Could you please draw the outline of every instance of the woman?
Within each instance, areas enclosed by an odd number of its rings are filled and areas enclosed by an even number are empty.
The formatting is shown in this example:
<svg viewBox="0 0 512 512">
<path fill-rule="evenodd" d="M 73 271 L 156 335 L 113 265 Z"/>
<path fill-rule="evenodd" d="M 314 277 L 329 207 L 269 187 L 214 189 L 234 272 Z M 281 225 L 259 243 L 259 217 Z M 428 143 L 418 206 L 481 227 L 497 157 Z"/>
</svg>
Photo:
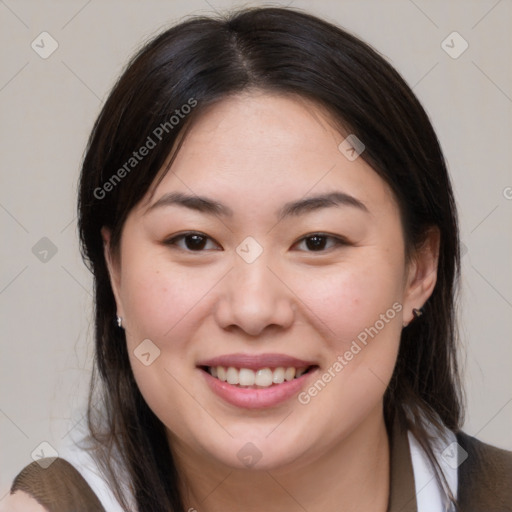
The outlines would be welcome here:
<svg viewBox="0 0 512 512">
<path fill-rule="evenodd" d="M 84 257 L 94 275 L 96 360 L 100 383 L 93 374 L 88 414 L 90 435 L 80 455 L 88 452 L 109 493 L 78 458 L 67 471 L 73 481 L 58 485 L 58 465 L 51 477 L 36 463 L 24 469 L 13 483 L 11 498 L 30 498 L 47 509 L 168 511 L 267 510 L 470 511 L 512 510 L 512 454 L 479 442 L 460 431 L 462 420 L 461 389 L 456 358 L 454 298 L 459 268 L 459 245 L 455 205 L 443 155 L 426 113 L 399 74 L 365 43 L 320 19 L 290 9 L 266 8 L 240 11 L 227 19 L 196 18 L 165 31 L 142 49 L 119 79 L 94 126 L 84 160 L 79 191 L 79 224 Z M 51 480 L 43 492 L 37 482 Z M 67 463 L 60 457 L 49 466 Z"/>
</svg>

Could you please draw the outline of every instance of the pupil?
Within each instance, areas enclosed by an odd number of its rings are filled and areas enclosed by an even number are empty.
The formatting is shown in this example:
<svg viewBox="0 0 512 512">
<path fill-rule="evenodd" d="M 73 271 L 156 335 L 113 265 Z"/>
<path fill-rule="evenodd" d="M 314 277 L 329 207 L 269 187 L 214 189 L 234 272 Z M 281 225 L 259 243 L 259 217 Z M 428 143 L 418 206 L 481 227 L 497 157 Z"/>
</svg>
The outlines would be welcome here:
<svg viewBox="0 0 512 512">
<path fill-rule="evenodd" d="M 200 235 L 190 235 L 186 237 L 186 244 L 187 248 L 193 250 L 203 249 L 206 242 L 206 238 Z"/>
<path fill-rule="evenodd" d="M 322 249 L 325 247 L 326 237 L 320 236 L 312 236 L 307 239 L 307 245 L 308 249 L 319 250 L 317 249 Z"/>
</svg>

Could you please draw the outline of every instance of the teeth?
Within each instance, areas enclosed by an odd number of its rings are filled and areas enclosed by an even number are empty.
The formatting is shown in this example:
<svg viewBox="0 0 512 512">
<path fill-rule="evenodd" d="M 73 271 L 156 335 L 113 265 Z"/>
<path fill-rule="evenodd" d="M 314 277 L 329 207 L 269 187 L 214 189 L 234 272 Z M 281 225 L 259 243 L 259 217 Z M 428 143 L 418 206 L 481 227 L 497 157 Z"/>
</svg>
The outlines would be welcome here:
<svg viewBox="0 0 512 512">
<path fill-rule="evenodd" d="M 234 384 L 239 384 L 239 373 L 236 368 L 230 367 L 227 369 L 226 376 L 226 380 L 229 384 L 236 385 Z"/>
<path fill-rule="evenodd" d="M 268 387 L 272 385 L 273 381 L 273 373 L 269 368 L 265 368 L 257 371 L 255 377 L 255 384 L 262 387 Z"/>
<path fill-rule="evenodd" d="M 219 366 L 218 368 L 217 366 L 217 378 L 222 381 L 225 382 L 227 379 L 227 373 L 224 367 Z"/>
<path fill-rule="evenodd" d="M 296 370 L 296 376 L 294 377 L 298 378 L 307 372 L 307 368 L 305 366 L 304 368 L 300 368 Z"/>
<path fill-rule="evenodd" d="M 255 374 L 253 370 L 244 368 L 239 370 L 239 384 L 242 386 L 251 386 L 255 384 Z"/>
<path fill-rule="evenodd" d="M 286 369 L 285 374 L 285 379 L 286 381 L 290 381 L 294 379 L 296 374 L 296 369 L 292 367 L 290 367 Z"/>
<path fill-rule="evenodd" d="M 228 367 L 218 366 L 208 368 L 210 374 L 223 382 L 227 382 L 232 385 L 237 385 L 247 387 L 255 386 L 262 387 L 269 387 L 274 384 L 280 384 L 286 381 L 290 381 L 303 375 L 307 372 L 308 368 L 306 367 L 297 368 L 291 367 L 286 368 L 282 367 L 278 367 L 273 370 L 269 368 L 263 368 L 256 371 L 245 368 L 238 369 L 234 367 Z"/>
<path fill-rule="evenodd" d="M 273 375 L 273 383 L 278 384 L 283 383 L 285 379 L 285 370 L 283 367 L 279 367 L 274 370 Z"/>
</svg>

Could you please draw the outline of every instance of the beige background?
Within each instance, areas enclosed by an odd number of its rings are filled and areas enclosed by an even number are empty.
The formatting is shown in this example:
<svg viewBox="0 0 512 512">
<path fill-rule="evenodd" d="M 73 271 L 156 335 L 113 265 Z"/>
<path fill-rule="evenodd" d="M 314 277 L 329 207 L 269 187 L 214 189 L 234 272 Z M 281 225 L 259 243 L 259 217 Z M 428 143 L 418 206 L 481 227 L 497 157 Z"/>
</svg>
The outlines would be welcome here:
<svg viewBox="0 0 512 512">
<path fill-rule="evenodd" d="M 1 150 L 0 224 L 2 229 L 0 287 L 1 334 L 0 391 L 0 500 L 6 493 L 14 475 L 32 460 L 31 455 L 43 440 L 57 448 L 82 418 L 91 364 L 91 279 L 80 259 L 76 236 L 75 195 L 79 166 L 86 139 L 102 103 L 128 57 L 149 36 L 190 14 L 207 14 L 240 5 L 258 4 L 216 0 L 158 1 L 81 1 L 0 0 L 0 68 Z M 430 114 L 447 158 L 460 210 L 461 234 L 465 248 L 461 299 L 468 410 L 465 432 L 502 447 L 512 449 L 512 175 L 510 170 L 512 139 L 512 4 L 511 0 L 450 1 L 403 0 L 387 1 L 294 1 L 290 5 L 311 11 L 345 27 L 373 45 L 395 65 L 414 90 Z M 467 50 L 455 60 L 444 51 L 440 43 L 455 30 L 470 44 Z M 56 51 L 44 60 L 30 45 L 45 30 L 59 43 Z M 42 237 L 50 239 L 58 252 L 42 262 L 31 250 Z M 454 51 L 463 47 L 460 39 L 448 40 Z"/>
</svg>

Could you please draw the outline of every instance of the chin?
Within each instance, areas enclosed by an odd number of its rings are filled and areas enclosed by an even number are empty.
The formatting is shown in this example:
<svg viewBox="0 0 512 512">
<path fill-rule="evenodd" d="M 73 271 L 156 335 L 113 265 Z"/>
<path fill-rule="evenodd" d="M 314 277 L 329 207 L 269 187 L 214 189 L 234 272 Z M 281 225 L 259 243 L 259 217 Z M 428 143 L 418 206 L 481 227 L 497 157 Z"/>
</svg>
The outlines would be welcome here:
<svg viewBox="0 0 512 512">
<path fill-rule="evenodd" d="M 303 437 L 294 427 L 294 432 L 284 429 L 280 432 L 273 431 L 265 426 L 264 433 L 259 429 L 253 432 L 246 428 L 243 433 L 232 438 L 227 435 L 220 439 L 210 439 L 208 443 L 201 442 L 205 451 L 209 453 L 212 459 L 225 466 L 235 469 L 270 471 L 280 469 L 284 469 L 288 466 L 295 465 L 313 449 L 310 437 L 306 446 Z"/>
</svg>

